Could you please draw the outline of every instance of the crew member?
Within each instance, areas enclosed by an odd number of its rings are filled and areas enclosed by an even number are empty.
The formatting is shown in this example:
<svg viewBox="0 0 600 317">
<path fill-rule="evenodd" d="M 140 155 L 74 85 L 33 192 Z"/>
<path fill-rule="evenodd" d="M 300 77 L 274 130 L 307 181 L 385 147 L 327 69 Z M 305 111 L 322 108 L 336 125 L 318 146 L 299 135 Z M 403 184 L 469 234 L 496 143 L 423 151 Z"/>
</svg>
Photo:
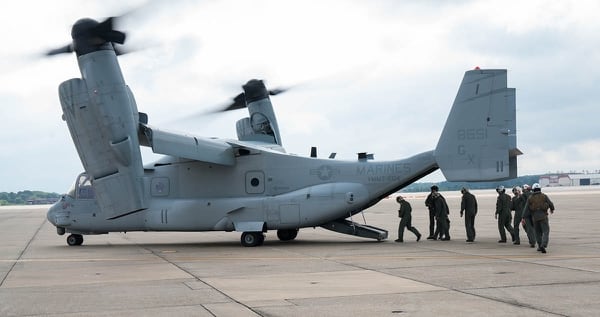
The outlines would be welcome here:
<svg viewBox="0 0 600 317">
<path fill-rule="evenodd" d="M 533 223 L 533 220 L 531 219 L 531 215 L 528 211 L 527 213 L 523 209 L 522 219 L 522 223 L 523 227 L 527 234 L 529 244 L 531 248 L 535 247 L 536 241 Z M 525 203 L 531 194 L 531 187 L 527 184 L 523 184 L 523 200 Z"/>
<path fill-rule="evenodd" d="M 521 224 L 522 220 L 523 211 L 525 204 L 526 200 L 522 194 L 521 189 L 518 185 L 512 188 L 513 195 L 511 205 L 511 209 L 514 210 L 513 226 L 514 234 L 514 240 L 513 244 L 520 245 L 520 237 L 519 232 L 520 232 L 519 228 Z"/>
<path fill-rule="evenodd" d="M 435 210 L 433 204 L 433 200 L 432 196 L 434 192 L 438 192 L 439 189 L 437 185 L 433 185 L 430 189 L 431 191 L 430 193 L 427 197 L 425 201 L 425 205 L 427 206 L 429 213 L 429 235 L 426 239 L 433 239 L 435 240 L 434 236 L 435 232 Z"/>
<path fill-rule="evenodd" d="M 411 221 L 412 215 L 411 217 L 412 208 L 409 202 L 405 200 L 402 196 L 397 196 L 396 200 L 400 205 L 398 212 L 398 215 L 401 219 L 398 229 L 398 239 L 395 240 L 395 242 L 403 242 L 403 234 L 405 228 L 412 232 L 416 237 L 417 243 L 421 239 L 421 235 L 417 229 L 411 225 Z"/>
<path fill-rule="evenodd" d="M 506 236 L 505 229 L 509 232 L 512 238 L 512 241 L 514 241 L 514 231 L 511 224 L 511 200 L 510 196 L 506 194 L 504 186 L 498 186 L 496 190 L 498 195 L 496 206 L 495 218 L 498 222 L 498 228 L 500 236 L 498 243 L 506 243 Z"/>
<path fill-rule="evenodd" d="M 431 195 L 431 201 L 430 203 L 433 207 L 436 223 L 437 228 L 433 236 L 433 240 L 436 240 L 439 236 L 439 240 L 447 241 L 450 240 L 449 229 L 449 209 L 444 197 L 437 191 L 437 185 L 436 188 Z"/>
<path fill-rule="evenodd" d="M 533 221 L 536 239 L 538 246 L 537 250 L 543 253 L 546 253 L 546 249 L 549 241 L 549 232 L 548 209 L 552 215 L 555 209 L 555 208 L 551 200 L 546 195 L 541 192 L 541 186 L 536 182 L 532 187 L 533 192 L 526 202 L 524 212 L 530 214 Z"/>
<path fill-rule="evenodd" d="M 466 242 L 474 242 L 475 236 L 476 234 L 474 224 L 478 208 L 477 201 L 474 195 L 469 192 L 468 188 L 464 187 L 461 189 L 462 197 L 461 204 L 460 217 L 463 217 L 463 211 L 465 216 L 465 226 L 467 238 Z"/>
</svg>

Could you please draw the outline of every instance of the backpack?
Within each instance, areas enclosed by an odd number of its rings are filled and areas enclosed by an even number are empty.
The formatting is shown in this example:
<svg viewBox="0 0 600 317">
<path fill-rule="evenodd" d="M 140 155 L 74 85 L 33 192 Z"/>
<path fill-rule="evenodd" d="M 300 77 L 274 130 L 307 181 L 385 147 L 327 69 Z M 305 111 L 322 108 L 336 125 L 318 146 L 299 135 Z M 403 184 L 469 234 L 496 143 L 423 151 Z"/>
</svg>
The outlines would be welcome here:
<svg viewBox="0 0 600 317">
<path fill-rule="evenodd" d="M 549 207 L 548 202 L 547 204 L 545 195 L 540 193 L 541 194 L 535 194 L 530 196 L 528 200 L 528 207 L 530 211 L 536 211 L 540 210 L 542 211 L 546 211 Z"/>
</svg>

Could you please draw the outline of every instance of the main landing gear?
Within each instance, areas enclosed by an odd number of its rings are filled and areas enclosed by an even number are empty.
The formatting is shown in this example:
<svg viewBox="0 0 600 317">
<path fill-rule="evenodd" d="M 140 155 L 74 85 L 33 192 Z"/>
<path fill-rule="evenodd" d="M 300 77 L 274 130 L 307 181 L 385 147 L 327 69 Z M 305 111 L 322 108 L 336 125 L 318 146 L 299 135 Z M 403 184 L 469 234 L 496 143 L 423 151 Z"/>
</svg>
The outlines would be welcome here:
<svg viewBox="0 0 600 317">
<path fill-rule="evenodd" d="M 293 240 L 297 237 L 298 231 L 298 229 L 279 229 L 281 230 L 277 230 L 277 237 L 282 241 L 289 241 Z"/>
<path fill-rule="evenodd" d="M 253 247 L 262 245 L 264 243 L 265 235 L 261 232 L 243 232 L 241 236 L 241 244 L 246 247 Z M 297 236 L 299 229 L 278 229 L 277 232 L 277 236 L 279 240 L 284 241 L 289 241 L 294 240 Z"/>
<path fill-rule="evenodd" d="M 252 247 L 262 245 L 264 242 L 265 237 L 263 233 L 261 232 L 243 232 L 241 236 L 241 244 L 246 247 Z"/>
<path fill-rule="evenodd" d="M 78 246 L 82 244 L 84 240 L 82 235 L 76 234 L 72 234 L 68 236 L 66 240 L 67 240 L 67 244 L 70 246 Z"/>
</svg>

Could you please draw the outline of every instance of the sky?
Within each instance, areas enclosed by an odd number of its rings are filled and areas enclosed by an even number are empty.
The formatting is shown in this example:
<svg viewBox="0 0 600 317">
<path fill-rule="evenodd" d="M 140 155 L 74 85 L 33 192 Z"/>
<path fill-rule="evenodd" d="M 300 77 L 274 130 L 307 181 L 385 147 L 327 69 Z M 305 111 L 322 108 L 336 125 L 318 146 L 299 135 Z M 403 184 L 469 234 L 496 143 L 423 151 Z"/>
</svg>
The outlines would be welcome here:
<svg viewBox="0 0 600 317">
<path fill-rule="evenodd" d="M 434 149 L 465 71 L 478 67 L 508 69 L 508 86 L 517 89 L 517 147 L 525 154 L 518 157 L 519 176 L 557 172 L 600 171 L 600 26 L 598 1 L 405 1 L 385 0 L 363 1 L 342 0 L 168 1 L 36 1 L 0 2 L 0 24 L 3 41 L 0 62 L 0 191 L 39 190 L 64 194 L 83 169 L 64 121 L 57 92 L 60 82 L 80 76 L 74 53 L 45 58 L 43 52 L 70 43 L 70 28 L 79 17 L 101 19 L 126 13 L 118 27 L 127 33 L 127 45 L 137 51 L 120 57 L 119 63 L 141 111 L 148 114 L 151 126 L 207 137 L 236 138 L 235 121 L 248 115 L 244 109 L 207 117 L 198 115 L 227 104 L 250 78 L 263 79 L 269 88 L 292 87 L 287 93 L 272 97 L 284 147 L 290 153 L 307 156 L 314 145 L 322 158 L 336 151 L 338 159 L 355 159 L 357 152 L 374 153 L 376 160 L 400 159 Z M 142 152 L 146 163 L 158 158 L 145 147 Z M 422 181 L 444 181 L 439 170 Z"/>
</svg>

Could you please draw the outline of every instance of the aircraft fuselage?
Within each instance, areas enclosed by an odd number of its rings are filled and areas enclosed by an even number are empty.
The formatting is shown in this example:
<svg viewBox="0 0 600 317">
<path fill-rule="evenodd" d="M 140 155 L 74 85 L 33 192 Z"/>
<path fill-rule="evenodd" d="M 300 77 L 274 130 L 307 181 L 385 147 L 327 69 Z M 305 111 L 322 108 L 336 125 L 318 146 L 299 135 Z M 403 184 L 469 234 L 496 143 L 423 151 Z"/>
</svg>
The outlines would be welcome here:
<svg viewBox="0 0 600 317">
<path fill-rule="evenodd" d="M 228 166 L 169 157 L 146 168 L 143 179 L 144 191 L 149 207 L 145 210 L 113 219 L 103 213 L 94 199 L 82 199 L 77 196 L 67 195 L 47 212 L 50 222 L 71 232 L 84 234 L 129 231 L 257 231 L 277 229 L 288 229 L 318 226 L 336 219 L 342 219 L 361 211 L 418 177 L 430 172 L 435 166 L 433 154 L 428 152 L 403 160 L 375 162 L 369 161 L 344 161 L 301 157 L 273 151 L 240 151 L 236 157 L 236 165 Z"/>
</svg>

